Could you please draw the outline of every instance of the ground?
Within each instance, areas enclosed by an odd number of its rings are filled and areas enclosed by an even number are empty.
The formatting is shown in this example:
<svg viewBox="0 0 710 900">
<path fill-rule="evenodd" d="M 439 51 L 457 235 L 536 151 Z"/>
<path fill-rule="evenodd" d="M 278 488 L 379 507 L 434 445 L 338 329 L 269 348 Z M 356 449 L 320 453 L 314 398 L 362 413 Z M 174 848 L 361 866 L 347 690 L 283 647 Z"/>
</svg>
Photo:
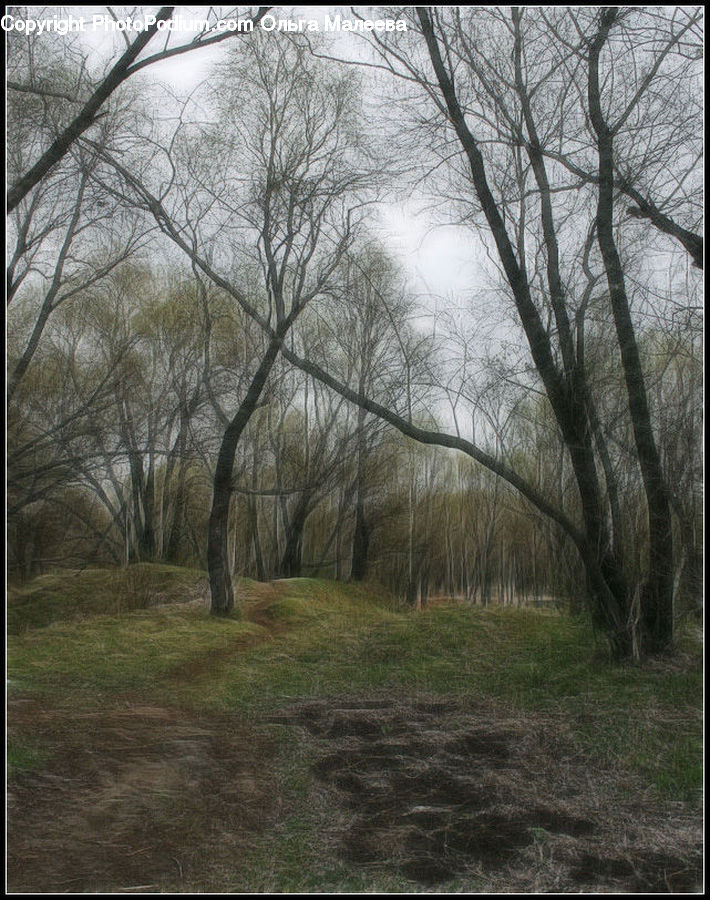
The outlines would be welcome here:
<svg viewBox="0 0 710 900">
<path fill-rule="evenodd" d="M 9 736 L 31 759 L 12 770 L 8 796 L 8 889 L 14 892 L 330 892 L 334 891 L 593 892 L 693 892 L 702 887 L 702 827 L 696 805 L 662 797 L 631 766 L 594 759 L 576 737 L 568 716 L 554 710 L 525 710 L 505 699 L 434 691 L 402 683 L 334 693 L 324 689 L 287 695 L 281 687 L 266 704 L 200 704 L 144 688 L 92 695 L 91 702 L 66 702 L 66 692 L 11 690 L 8 703 Z M 171 668 L 171 676 L 205 685 L 233 670 L 235 646 L 194 658 Z M 262 596 L 253 605 L 253 620 L 269 626 L 268 604 Z M 284 657 L 284 636 L 268 652 Z"/>
</svg>

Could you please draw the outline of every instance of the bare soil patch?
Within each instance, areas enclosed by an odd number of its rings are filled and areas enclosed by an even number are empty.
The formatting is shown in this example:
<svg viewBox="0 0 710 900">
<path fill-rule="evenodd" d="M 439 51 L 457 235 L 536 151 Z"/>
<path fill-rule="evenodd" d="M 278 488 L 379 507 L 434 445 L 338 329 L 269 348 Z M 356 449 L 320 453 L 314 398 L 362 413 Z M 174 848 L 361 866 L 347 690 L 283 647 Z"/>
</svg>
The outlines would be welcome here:
<svg viewBox="0 0 710 900">
<path fill-rule="evenodd" d="M 265 739 L 228 716 L 200 716 L 177 709 L 145 706 L 106 709 L 92 714 L 76 714 L 68 710 L 46 709 L 36 702 L 14 700 L 9 711 L 12 732 L 48 739 L 55 751 L 39 771 L 16 775 L 9 786 L 7 886 L 11 891 L 56 892 L 207 890 L 214 888 L 214 879 L 238 868 L 239 855 L 272 820 L 274 804 L 266 762 L 272 750 Z"/>
<path fill-rule="evenodd" d="M 506 718 L 492 710 L 466 708 L 456 703 L 370 699 L 339 701 L 333 700 L 295 704 L 272 719 L 302 727 L 315 741 L 314 774 L 337 799 L 344 812 L 336 849 L 342 859 L 360 866 L 394 868 L 425 891 L 453 879 L 471 877 L 479 891 L 578 891 L 692 892 L 702 885 L 701 824 L 677 806 L 655 804 L 632 777 L 596 770 L 560 732 L 560 723 L 545 718 Z"/>
<path fill-rule="evenodd" d="M 40 769 L 13 776 L 8 797 L 8 889 L 19 892 L 176 892 L 245 891 L 241 861 L 255 844 L 277 834 L 292 801 L 277 790 L 277 746 L 270 723 L 293 729 L 295 746 L 311 760 L 312 788 L 324 816 L 312 835 L 321 859 L 404 879 L 416 891 L 433 891 L 453 882 L 457 889 L 481 892 L 692 892 L 702 888 L 702 832 L 698 814 L 680 804 L 662 804 L 647 796 L 639 782 L 620 769 L 604 772 L 582 756 L 564 732 L 564 723 L 551 717 L 508 716 L 496 708 L 420 698 L 351 697 L 294 701 L 256 728 L 232 716 L 137 704 L 135 697 L 90 713 L 46 707 L 34 700 L 12 699 L 9 710 L 10 734 L 36 738 L 53 750 Z"/>
</svg>

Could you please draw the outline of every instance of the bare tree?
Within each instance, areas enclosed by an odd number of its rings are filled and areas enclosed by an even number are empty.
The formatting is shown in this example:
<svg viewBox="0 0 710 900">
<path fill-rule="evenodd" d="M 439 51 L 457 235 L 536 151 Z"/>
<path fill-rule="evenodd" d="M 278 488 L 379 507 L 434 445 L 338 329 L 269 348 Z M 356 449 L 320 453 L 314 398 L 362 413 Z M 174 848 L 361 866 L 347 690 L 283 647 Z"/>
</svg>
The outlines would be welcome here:
<svg viewBox="0 0 710 900">
<path fill-rule="evenodd" d="M 617 558 L 607 519 L 606 504 L 598 471 L 594 435 L 602 436 L 594 426 L 590 390 L 574 338 L 560 261 L 558 231 L 552 199 L 551 183 L 530 98 L 533 89 L 526 79 L 519 13 L 514 11 L 510 23 L 500 24 L 500 31 L 512 47 L 506 74 L 500 70 L 499 80 L 513 89 L 514 106 L 492 85 L 467 44 L 458 21 L 447 29 L 438 15 L 438 35 L 433 16 L 426 8 L 419 8 L 418 18 L 436 80 L 434 86 L 415 64 L 377 40 L 379 48 L 392 67 L 402 65 L 403 76 L 420 84 L 449 120 L 465 157 L 476 197 L 489 229 L 537 370 L 575 472 L 584 532 L 569 531 L 569 517 L 556 515 L 576 543 L 586 567 L 597 617 L 618 656 L 630 655 L 638 637 L 634 629 L 631 587 L 626 583 L 622 560 Z M 517 231 L 517 248 L 506 227 L 506 200 L 493 194 L 489 175 L 490 159 L 487 163 L 461 103 L 453 75 L 454 58 L 462 61 L 492 99 L 493 116 L 484 108 L 481 119 L 485 133 L 499 139 L 505 133 L 525 148 L 537 193 L 546 283 L 543 293 L 554 332 L 546 325 L 533 295 L 534 282 L 528 275 L 523 231 Z M 662 559 L 649 570 L 641 639 L 650 653 L 668 647 L 671 595 L 668 590 L 669 556 L 672 552 L 668 516 L 659 509 L 666 506 L 649 440 L 640 448 L 636 442 L 646 484 L 655 498 L 649 502 L 653 530 L 666 539 Z M 639 360 L 630 361 L 633 351 L 628 329 L 618 337 L 629 386 L 632 419 L 647 421 L 636 436 L 650 435 L 649 416 L 638 409 L 645 395 Z M 599 198 L 609 197 L 614 185 L 608 158 L 604 186 L 598 176 Z M 640 97 L 660 67 L 666 54 L 662 51 L 636 92 Z M 623 304 L 629 310 L 618 294 L 612 300 L 618 330 Z M 518 487 L 539 506 L 540 495 L 518 479 Z M 676 45 L 689 25 L 685 24 L 668 39 L 667 50 Z M 602 204 L 606 227 L 596 215 L 597 232 L 609 226 L 610 207 Z M 497 471 L 516 484 L 508 467 L 498 465 Z M 609 274 L 610 254 L 602 247 L 605 268 Z M 589 65 L 594 68 L 594 37 L 590 36 L 592 51 Z M 419 433 L 418 438 L 436 442 L 437 438 Z M 571 56 L 580 57 L 576 45 L 569 50 Z M 595 98 L 589 97 L 591 117 Z"/>
<path fill-rule="evenodd" d="M 260 360 L 238 408 L 227 420 L 216 464 L 208 540 L 208 562 L 214 614 L 228 614 L 235 606 L 229 558 L 229 515 L 233 486 L 235 453 L 242 434 L 260 401 L 272 369 L 288 333 L 309 302 L 330 290 L 342 256 L 355 236 L 361 214 L 355 192 L 368 181 L 364 172 L 354 166 L 351 151 L 361 141 L 350 123 L 357 104 L 356 84 L 341 74 L 334 77 L 315 65 L 302 45 L 290 42 L 279 45 L 275 52 L 266 54 L 257 38 L 244 45 L 238 58 L 225 64 L 231 92 L 221 90 L 216 97 L 220 124 L 200 134 L 200 145 L 209 157 L 202 163 L 201 189 L 195 197 L 193 182 L 183 191 L 184 207 L 179 207 L 177 182 L 174 178 L 159 198 L 110 154 L 103 155 L 113 170 L 121 175 L 129 191 L 155 218 L 163 231 L 190 257 L 196 267 L 216 285 L 225 290 L 266 334 Z M 244 278 L 220 274 L 204 249 L 209 230 L 233 252 L 237 245 L 250 266 L 261 274 L 261 283 L 251 297 L 243 291 Z M 196 168 L 197 144 L 193 144 L 187 175 L 192 176 Z M 233 111 L 238 104 L 244 119 L 234 124 Z M 241 173 L 249 172 L 246 183 Z"/>
<path fill-rule="evenodd" d="M 129 44 L 126 49 L 93 91 L 80 110 L 61 131 L 33 165 L 16 179 L 6 194 L 7 211 L 11 212 L 65 155 L 77 139 L 104 114 L 100 111 L 106 101 L 131 75 L 151 64 L 197 49 L 217 43 L 242 32 L 235 30 L 208 29 L 200 31 L 192 41 L 176 46 L 169 46 L 170 32 L 162 50 L 140 60 L 138 58 L 150 42 L 161 29 L 161 25 L 169 20 L 173 14 L 175 7 L 162 7 L 153 17 L 153 21 Z M 23 93 L 33 93 L 45 98 L 62 99 L 74 104 L 75 99 L 65 94 L 58 94 L 49 87 L 31 78 L 25 82 L 11 81 L 8 85 L 11 91 Z M 264 6 L 250 20 L 256 25 L 269 8 Z M 220 16 L 217 11 L 211 10 L 210 15 L 215 16 L 215 25 Z M 228 15 L 238 15 L 236 11 Z"/>
</svg>

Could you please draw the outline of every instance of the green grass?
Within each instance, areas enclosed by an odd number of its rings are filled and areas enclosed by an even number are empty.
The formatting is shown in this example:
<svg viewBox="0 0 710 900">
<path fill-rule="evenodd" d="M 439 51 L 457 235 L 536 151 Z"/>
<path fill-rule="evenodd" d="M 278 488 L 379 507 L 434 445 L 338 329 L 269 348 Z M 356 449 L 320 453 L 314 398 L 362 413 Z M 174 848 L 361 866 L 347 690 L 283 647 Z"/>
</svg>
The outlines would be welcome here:
<svg viewBox="0 0 710 900">
<path fill-rule="evenodd" d="M 9 738 L 6 747 L 6 765 L 8 774 L 30 771 L 40 768 L 47 755 L 45 748 L 38 746 L 36 742 L 25 740 L 20 741 L 14 738 Z"/>
<path fill-rule="evenodd" d="M 182 684 L 176 670 L 193 666 L 204 658 L 223 652 L 239 653 L 240 648 L 259 635 L 263 628 L 244 620 L 211 618 L 205 610 L 191 606 L 165 606 L 124 615 L 98 615 L 87 621 L 57 623 L 18 636 L 12 643 L 10 670 L 14 689 L 35 691 L 79 705 L 92 704 L 99 696 L 128 691 L 148 691 L 167 694 L 171 683 Z"/>
<path fill-rule="evenodd" d="M 56 622 L 104 613 L 120 614 L 145 608 L 157 602 L 170 602 L 207 589 L 205 572 L 173 566 L 142 563 L 119 569 L 90 569 L 44 575 L 25 585 L 8 587 L 7 630 L 11 635 Z"/>
<path fill-rule="evenodd" d="M 213 619 L 202 606 L 175 603 L 129 611 L 131 604 L 125 572 L 86 571 L 72 582 L 70 575 L 47 576 L 22 589 L 11 601 L 13 629 L 8 644 L 9 689 L 75 707 L 90 707 L 116 694 L 133 693 L 156 703 L 176 703 L 197 709 L 234 710 L 256 721 L 291 698 L 374 692 L 395 696 L 414 692 L 498 702 L 509 709 L 557 714 L 585 752 L 602 766 L 628 765 L 664 798 L 698 802 L 702 784 L 701 757 L 702 659 L 697 643 L 677 665 L 621 666 L 608 662 L 585 622 L 549 612 L 443 605 L 421 612 L 404 610 L 380 589 L 301 578 L 277 583 L 272 587 L 244 581 L 238 586 L 246 608 L 246 618 Z M 152 590 L 176 599 L 205 581 L 202 573 L 158 567 L 141 574 Z"/>
</svg>

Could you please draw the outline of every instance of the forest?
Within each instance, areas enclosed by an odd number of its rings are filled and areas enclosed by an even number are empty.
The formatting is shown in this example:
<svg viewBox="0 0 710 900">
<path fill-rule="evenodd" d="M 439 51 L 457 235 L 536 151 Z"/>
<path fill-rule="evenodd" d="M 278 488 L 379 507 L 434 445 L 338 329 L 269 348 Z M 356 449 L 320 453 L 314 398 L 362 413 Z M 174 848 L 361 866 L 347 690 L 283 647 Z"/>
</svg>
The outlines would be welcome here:
<svg viewBox="0 0 710 900">
<path fill-rule="evenodd" d="M 701 207 L 702 109 L 699 14 L 682 9 L 663 11 L 524 13 L 456 8 L 450 16 L 413 15 L 406 33 L 369 32 L 365 47 L 333 51 L 316 35 L 226 33 L 162 48 L 158 26 L 143 31 L 96 89 L 89 52 L 75 39 L 8 31 L 8 403 L 9 571 L 22 580 L 61 567 L 160 561 L 210 568 L 213 609 L 233 608 L 232 573 L 263 579 L 309 575 L 358 580 L 371 576 L 415 604 L 437 595 L 456 595 L 477 603 L 584 603 L 619 655 L 664 649 L 672 641 L 672 613 L 699 609 L 701 584 Z M 377 225 L 378 207 L 403 192 L 420 198 L 432 228 L 457 224 L 485 256 L 468 291 L 435 304 L 416 289 Z M 148 77 L 163 59 L 213 41 L 225 51 L 187 98 Z M 45 174 L 27 177 L 45 146 Z"/>
<path fill-rule="evenodd" d="M 111 615 L 145 607 L 178 588 L 202 599 L 215 649 L 236 629 L 263 626 L 266 607 L 309 583 L 348 599 L 386 596 L 398 614 L 457 616 L 518 614 L 533 636 L 539 620 L 591 635 L 590 673 L 627 671 L 616 666 L 676 666 L 703 616 L 703 20 L 701 7 L 111 7 L 94 20 L 85 8 L 6 8 L 7 565 L 12 632 L 63 620 L 62 603 Z M 76 653 L 89 652 L 90 628 Z M 104 595 L 102 571 L 115 587 Z"/>
</svg>

